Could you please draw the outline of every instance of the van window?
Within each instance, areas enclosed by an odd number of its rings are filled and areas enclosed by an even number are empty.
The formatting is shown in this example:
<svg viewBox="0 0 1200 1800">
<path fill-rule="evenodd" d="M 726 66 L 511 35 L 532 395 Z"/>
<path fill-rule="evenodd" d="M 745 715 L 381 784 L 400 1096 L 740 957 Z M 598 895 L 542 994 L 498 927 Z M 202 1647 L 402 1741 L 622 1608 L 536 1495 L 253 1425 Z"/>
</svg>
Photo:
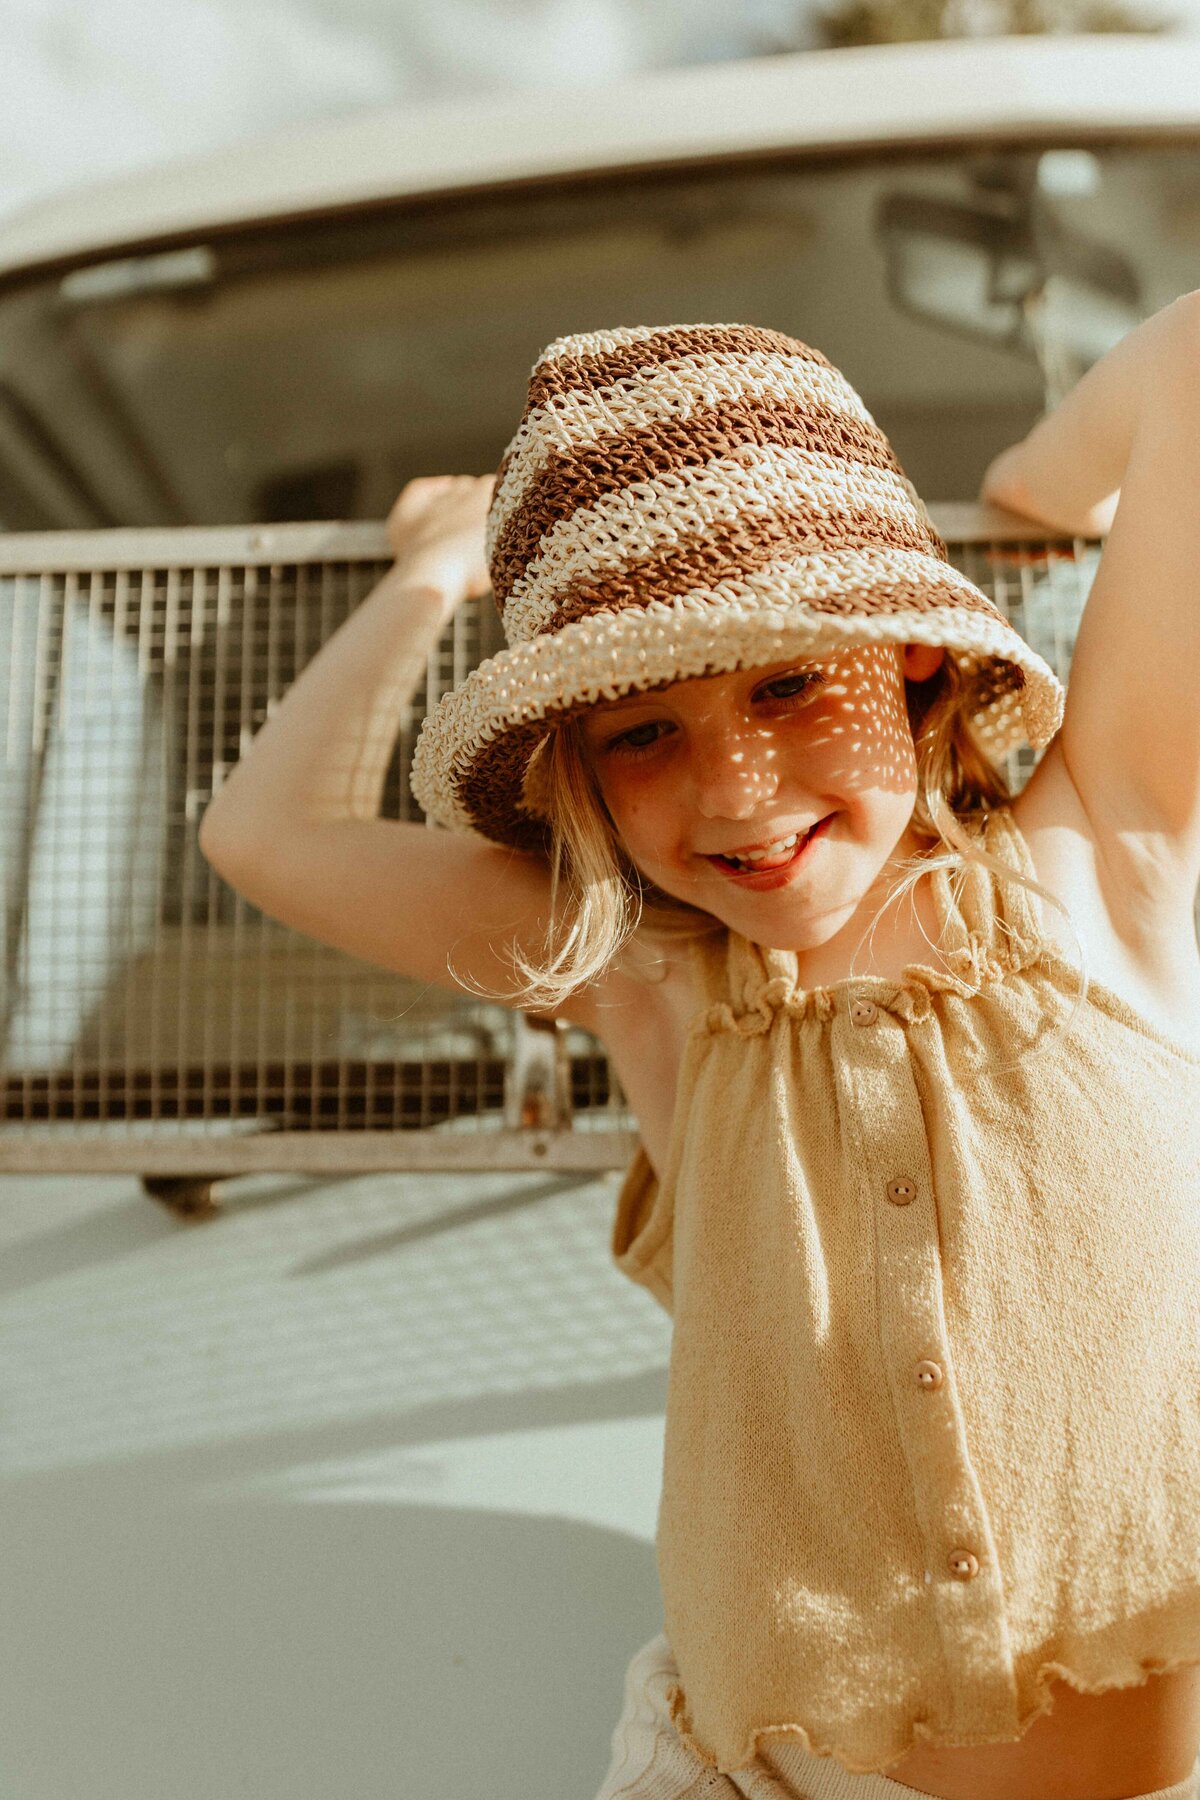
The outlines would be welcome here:
<svg viewBox="0 0 1200 1800">
<path fill-rule="evenodd" d="M 1200 146 L 1057 145 L 718 160 L 684 170 L 594 175 L 214 233 L 133 256 L 111 255 L 50 276 L 9 280 L 0 291 L 0 529 L 382 518 L 406 480 L 429 473 L 494 469 L 519 419 L 532 362 L 555 336 L 612 325 L 740 321 L 780 328 L 823 349 L 856 385 L 926 500 L 970 499 L 991 456 L 1016 439 L 1106 346 L 1194 283 L 1200 232 Z"/>
</svg>

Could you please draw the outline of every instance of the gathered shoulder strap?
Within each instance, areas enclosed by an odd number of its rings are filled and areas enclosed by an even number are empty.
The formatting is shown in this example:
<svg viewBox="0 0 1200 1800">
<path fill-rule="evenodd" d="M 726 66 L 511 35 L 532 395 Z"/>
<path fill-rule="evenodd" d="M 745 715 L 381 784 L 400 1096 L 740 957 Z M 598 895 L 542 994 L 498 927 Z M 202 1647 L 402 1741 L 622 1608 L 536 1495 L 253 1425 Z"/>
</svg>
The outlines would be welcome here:
<svg viewBox="0 0 1200 1800">
<path fill-rule="evenodd" d="M 949 937 L 957 937 L 990 954 L 1006 967 L 1013 967 L 1036 956 L 1048 941 L 1043 927 L 1038 896 L 1021 881 L 1004 876 L 981 864 L 970 862 L 952 876 L 945 871 L 936 872 L 947 893 L 952 885 L 957 897 L 948 907 Z M 979 839 L 980 847 L 1019 875 L 1037 882 L 1038 876 L 1030 849 L 1009 804 L 994 808 L 970 832 Z"/>
</svg>

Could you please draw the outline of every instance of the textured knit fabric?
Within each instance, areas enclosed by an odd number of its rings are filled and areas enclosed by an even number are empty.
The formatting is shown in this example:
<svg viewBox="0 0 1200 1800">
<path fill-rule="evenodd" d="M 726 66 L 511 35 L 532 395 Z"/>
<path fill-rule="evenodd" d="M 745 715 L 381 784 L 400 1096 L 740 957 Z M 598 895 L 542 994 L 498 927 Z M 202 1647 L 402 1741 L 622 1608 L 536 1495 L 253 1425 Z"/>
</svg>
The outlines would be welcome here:
<svg viewBox="0 0 1200 1800">
<path fill-rule="evenodd" d="M 664 1633 L 658 1634 L 634 1654 L 625 1673 L 623 1710 L 612 1734 L 609 1769 L 595 1800 L 934 1800 L 925 1791 L 878 1774 L 852 1774 L 832 1757 L 813 1757 L 792 1740 L 769 1740 L 752 1766 L 726 1775 L 703 1763 L 679 1736 L 669 1716 L 668 1697 L 679 1673 Z M 1180 1782 L 1137 1796 L 1133 1800 L 1200 1800 L 1200 1759 Z M 1111 1789 L 1090 1799 L 1107 1800 Z"/>
<path fill-rule="evenodd" d="M 1039 899 L 1019 884 L 974 864 L 930 872 L 941 946 L 897 981 L 872 976 L 801 990 L 795 956 L 727 931 L 692 948 L 705 1002 L 690 1022 L 669 1154 L 659 1184 L 640 1145 L 619 1192 L 611 1246 L 618 1266 L 673 1313 L 658 1553 L 665 1631 L 681 1672 L 669 1703 L 680 1736 L 711 1769 L 735 1771 L 777 1736 L 859 1772 L 880 1772 L 917 1742 L 964 1746 L 1016 1739 L 1048 1704 L 1044 1683 L 1059 1675 L 1084 1692 L 1139 1684 L 1149 1672 L 1200 1662 L 1200 1054 L 1175 1041 L 1095 979 L 1067 1037 L 1060 1032 L 1079 993 L 1079 969 L 1041 931 Z M 1029 848 L 1008 806 L 963 822 L 1003 863 L 1037 879 Z"/>
</svg>

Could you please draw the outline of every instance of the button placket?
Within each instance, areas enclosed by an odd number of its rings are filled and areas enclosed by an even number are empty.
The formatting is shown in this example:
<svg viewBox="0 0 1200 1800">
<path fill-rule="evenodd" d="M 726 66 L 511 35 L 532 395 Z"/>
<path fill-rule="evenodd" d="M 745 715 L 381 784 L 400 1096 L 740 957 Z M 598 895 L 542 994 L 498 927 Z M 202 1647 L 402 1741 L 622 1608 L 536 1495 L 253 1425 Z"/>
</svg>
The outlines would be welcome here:
<svg viewBox="0 0 1200 1800">
<path fill-rule="evenodd" d="M 873 1223 L 880 1350 L 884 1378 L 889 1382 L 900 1444 L 910 1472 L 916 1523 L 933 1577 L 926 1589 L 950 1660 L 963 1655 L 969 1641 L 980 1684 L 956 1696 L 953 1729 L 970 1736 L 998 1700 L 1015 1705 L 1016 1688 L 993 1536 L 968 1443 L 964 1416 L 948 1355 L 934 1361 L 930 1348 L 948 1349 L 940 1245 L 930 1151 L 905 1021 L 871 1002 L 870 1031 L 862 996 L 851 996 L 835 1023 L 832 1044 L 840 1093 L 845 1096 L 844 1124 L 856 1134 L 862 1201 Z"/>
</svg>

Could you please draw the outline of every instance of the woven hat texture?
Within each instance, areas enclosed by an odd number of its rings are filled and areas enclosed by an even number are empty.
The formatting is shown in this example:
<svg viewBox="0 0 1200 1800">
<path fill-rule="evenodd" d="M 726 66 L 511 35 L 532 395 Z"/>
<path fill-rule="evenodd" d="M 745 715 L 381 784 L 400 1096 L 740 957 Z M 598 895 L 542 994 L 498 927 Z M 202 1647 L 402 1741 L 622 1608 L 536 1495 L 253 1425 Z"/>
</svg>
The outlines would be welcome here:
<svg viewBox="0 0 1200 1800">
<path fill-rule="evenodd" d="M 500 464 L 486 527 L 486 556 L 508 648 L 482 662 L 426 716 L 414 750 L 410 784 L 420 807 L 437 822 L 525 850 L 545 852 L 551 842 L 535 779 L 525 780 L 530 758 L 557 721 L 602 699 L 801 655 L 830 657 L 855 644 L 919 642 L 953 649 L 964 667 L 980 738 L 996 763 L 1024 741 L 1043 749 L 1060 726 L 1066 696 L 1055 675 L 986 595 L 955 568 L 886 438 L 849 382 L 818 350 L 782 332 L 743 323 L 625 327 L 558 338 L 533 365 L 524 414 Z"/>
</svg>

